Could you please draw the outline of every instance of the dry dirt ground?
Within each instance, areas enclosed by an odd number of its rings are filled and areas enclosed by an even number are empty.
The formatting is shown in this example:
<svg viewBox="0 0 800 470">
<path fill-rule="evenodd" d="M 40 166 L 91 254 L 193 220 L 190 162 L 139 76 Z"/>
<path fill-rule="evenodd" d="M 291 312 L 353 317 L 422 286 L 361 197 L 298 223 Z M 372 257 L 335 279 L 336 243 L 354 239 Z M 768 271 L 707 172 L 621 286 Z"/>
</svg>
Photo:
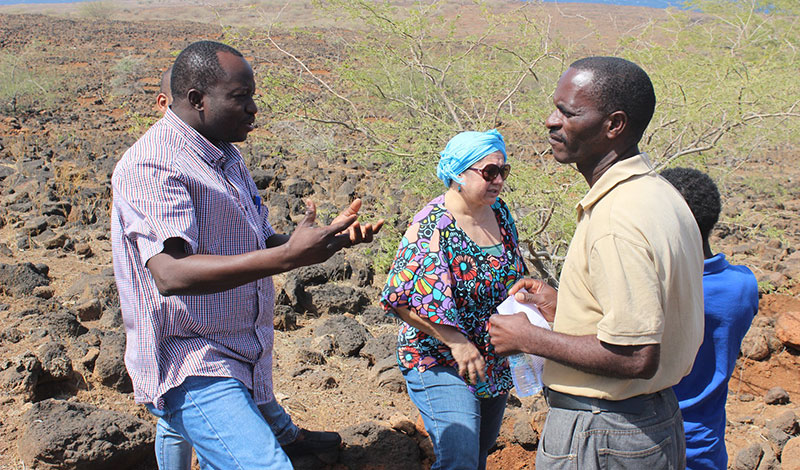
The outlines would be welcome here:
<svg viewBox="0 0 800 470">
<path fill-rule="evenodd" d="M 158 77 L 174 57 L 173 53 L 196 39 L 221 37 L 220 20 L 200 14 L 208 10 L 175 9 L 175 4 L 161 2 L 159 8 L 137 10 L 133 2 L 122 2 L 115 21 L 90 21 L 77 17 L 75 7 L 46 6 L 47 12 L 62 16 L 16 15 L 23 8 L 0 7 L 0 52 L 19 52 L 35 42 L 38 51 L 35 57 L 74 77 L 69 98 L 51 104 L 48 113 L 0 115 L 0 157 L 5 165 L 24 165 L 26 152 L 64 154 L 51 165 L 65 169 L 53 171 L 65 191 L 78 191 L 81 184 L 99 189 L 100 199 L 108 196 L 107 179 L 114 162 L 135 139 L 142 123 L 157 116 L 151 104 L 158 85 Z M 723 189 L 728 222 L 721 224 L 723 237 L 714 239 L 714 249 L 728 253 L 732 262 L 749 265 L 761 280 L 772 285 L 762 297 L 757 321 L 765 325 L 785 311 L 800 311 L 800 285 L 782 272 L 782 263 L 800 244 L 798 224 L 800 205 L 798 148 L 770 149 L 745 161 Z M 309 428 L 338 430 L 359 422 L 374 421 L 388 425 L 401 417 L 417 422 L 417 412 L 404 393 L 377 386 L 374 374 L 365 358 L 333 356 L 314 374 L 298 374 L 303 364 L 297 353 L 313 339 L 310 326 L 316 319 L 299 317 L 298 330 L 276 332 L 274 379 L 278 396 L 298 424 Z M 797 351 L 778 347 L 766 360 L 740 359 L 729 389 L 727 442 L 731 461 L 739 450 L 755 442 L 766 442 L 765 423 L 788 409 L 800 414 L 800 358 Z M 74 237 L 79 244 L 88 246 L 93 256 L 79 255 L 76 251 L 18 247 L 19 232 L 26 219 L 7 219 L 0 229 L 0 263 L 47 263 L 53 298 L 58 299 L 83 278 L 107 272 L 112 262 L 106 225 L 87 223 L 86 229 Z M 594 14 L 610 38 L 641 23 L 648 9 L 591 6 L 581 9 L 565 5 L 552 11 L 566 32 L 577 38 L 580 33 L 570 29 L 576 16 Z M 21 418 L 32 403 L 5 392 L 0 398 L 0 469 L 23 469 L 16 442 L 25 424 Z M 71 399 L 132 414 L 152 422 L 148 413 L 133 403 L 132 396 L 101 385 L 87 375 L 79 384 Z M 514 413 L 510 413 L 497 450 L 490 455 L 488 469 L 532 469 L 534 452 L 514 443 Z M 113 64 L 132 53 L 143 58 L 141 76 L 129 94 L 112 95 L 110 87 Z M 38 347 L 37 338 L 24 338 L 14 343 L 0 339 L 0 359 L 7 360 Z M 29 299 L 3 293 L 0 302 L 7 307 L 0 314 L 0 327 L 11 321 L 8 313 L 24 309 Z M 787 406 L 764 405 L 763 394 L 775 385 L 784 388 L 792 399 Z M 396 331 L 392 324 L 370 324 L 370 333 L 376 337 Z M 784 229 L 779 238 L 762 232 L 760 227 L 778 221 Z M 521 399 L 522 410 L 529 411 L 541 407 L 541 398 Z M 77 157 L 88 152 L 104 163 L 98 168 Z M 101 319 L 82 322 L 88 328 L 102 328 Z M 373 293 L 384 279 L 384 273 L 375 273 Z M 768 188 L 783 187 L 780 200 Z M 204 23 L 188 22 L 187 17 L 208 21 Z M 300 170 L 285 162 L 289 173 Z M 243 14 L 237 9 L 228 9 L 227 14 Z M 751 183 L 755 180 L 767 182 L 760 186 Z M 108 208 L 101 204 L 93 210 Z"/>
</svg>

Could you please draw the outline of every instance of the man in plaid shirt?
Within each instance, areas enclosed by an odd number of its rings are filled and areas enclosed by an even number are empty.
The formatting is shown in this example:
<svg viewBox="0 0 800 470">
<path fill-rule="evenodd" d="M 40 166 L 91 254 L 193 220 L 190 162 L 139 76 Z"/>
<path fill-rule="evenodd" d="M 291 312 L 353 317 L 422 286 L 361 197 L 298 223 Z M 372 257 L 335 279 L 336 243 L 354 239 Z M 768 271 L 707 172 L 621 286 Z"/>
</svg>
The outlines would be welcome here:
<svg viewBox="0 0 800 470">
<path fill-rule="evenodd" d="M 217 42 L 199 41 L 182 50 L 173 66 L 171 89 L 174 101 L 164 115 L 123 156 L 113 174 L 112 242 L 115 273 L 127 336 L 126 365 L 133 382 L 135 398 L 157 416 L 156 451 L 160 469 L 189 469 L 188 449 L 194 447 L 202 468 L 283 469 L 292 466 L 258 408 L 272 401 L 272 363 L 274 288 L 270 276 L 299 267 L 324 261 L 340 249 L 371 240 L 383 223 L 361 225 L 356 221 L 361 202 L 357 199 L 327 227 L 315 226 L 316 206 L 309 200 L 306 215 L 290 236 L 275 233 L 268 221 L 268 212 L 238 151 L 230 142 L 242 142 L 253 129 L 257 108 L 253 99 L 255 84 L 252 68 L 237 50 Z M 297 439 L 312 441 L 325 436 L 304 431 Z"/>
</svg>

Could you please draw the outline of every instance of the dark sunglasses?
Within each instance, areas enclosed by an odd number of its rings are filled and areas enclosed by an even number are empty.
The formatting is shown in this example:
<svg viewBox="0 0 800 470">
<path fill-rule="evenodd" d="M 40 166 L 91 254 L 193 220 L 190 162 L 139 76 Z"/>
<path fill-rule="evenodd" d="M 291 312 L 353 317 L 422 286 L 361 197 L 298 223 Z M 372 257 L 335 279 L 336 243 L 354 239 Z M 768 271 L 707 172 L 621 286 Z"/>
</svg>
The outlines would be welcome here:
<svg viewBox="0 0 800 470">
<path fill-rule="evenodd" d="M 499 166 L 495 164 L 488 164 L 481 169 L 475 168 L 469 168 L 469 169 L 480 173 L 484 180 L 488 182 L 494 181 L 495 178 L 499 175 L 501 176 L 502 180 L 506 180 L 510 174 L 511 168 L 510 164 L 504 164 L 503 166 Z"/>
</svg>

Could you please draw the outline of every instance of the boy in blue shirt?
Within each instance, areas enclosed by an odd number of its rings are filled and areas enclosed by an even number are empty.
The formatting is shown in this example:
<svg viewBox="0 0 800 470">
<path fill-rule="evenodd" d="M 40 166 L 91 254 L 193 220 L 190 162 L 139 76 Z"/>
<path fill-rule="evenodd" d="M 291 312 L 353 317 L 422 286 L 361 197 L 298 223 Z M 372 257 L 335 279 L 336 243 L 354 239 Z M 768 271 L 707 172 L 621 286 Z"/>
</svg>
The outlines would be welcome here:
<svg viewBox="0 0 800 470">
<path fill-rule="evenodd" d="M 729 264 L 722 253 L 714 255 L 710 249 L 709 236 L 718 219 L 721 209 L 720 195 L 716 186 L 709 176 L 697 170 L 686 168 L 665 169 L 661 174 L 681 193 L 691 209 L 701 232 L 705 262 L 703 280 L 705 321 L 704 338 L 690 373 L 673 387 L 683 416 L 686 441 L 687 463 L 686 468 L 690 470 L 714 470 L 727 468 L 728 457 L 724 438 L 726 422 L 725 406 L 728 392 L 728 383 L 734 369 L 742 341 L 758 309 L 759 294 L 756 278 L 747 267 Z"/>
</svg>

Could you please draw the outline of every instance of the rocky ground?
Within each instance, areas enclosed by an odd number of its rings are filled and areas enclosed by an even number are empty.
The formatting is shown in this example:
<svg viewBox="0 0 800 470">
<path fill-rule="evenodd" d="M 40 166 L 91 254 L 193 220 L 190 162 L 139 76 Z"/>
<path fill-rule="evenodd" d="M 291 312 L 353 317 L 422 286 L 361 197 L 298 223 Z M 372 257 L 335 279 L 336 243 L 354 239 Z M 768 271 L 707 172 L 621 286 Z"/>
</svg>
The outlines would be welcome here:
<svg viewBox="0 0 800 470">
<path fill-rule="evenodd" d="M 38 107 L 37 112 L 0 113 L 0 469 L 47 468 L 78 469 L 155 468 L 152 454 L 153 418 L 132 400 L 131 385 L 123 364 L 124 336 L 111 265 L 109 221 L 110 174 L 119 156 L 157 115 L 151 104 L 160 75 L 180 48 L 197 39 L 221 37 L 219 26 L 175 21 L 94 21 L 0 14 L 0 52 L 27 55 L 48 65 L 50 71 L 72 77 L 59 91 L 61 97 Z M 294 462 L 299 469 L 426 469 L 433 459 L 416 411 L 408 399 L 392 353 L 396 324 L 382 314 L 375 301 L 386 273 L 374 271 L 369 255 L 357 251 L 339 255 L 323 265 L 301 269 L 278 277 L 278 306 L 276 312 L 275 380 L 277 396 L 299 424 L 308 428 L 338 430 L 346 443 L 338 455 Z M 743 161 L 722 189 L 726 215 L 712 244 L 736 263 L 750 265 L 762 285 L 761 307 L 748 336 L 729 389 L 727 442 L 734 469 L 797 469 L 800 462 L 797 412 L 800 398 L 800 242 L 800 192 L 797 148 L 773 148 Z M 359 188 L 378 188 L 382 184 L 371 169 L 343 161 L 298 161 L 286 154 L 280 158 L 254 158 L 253 175 L 271 209 L 274 226 L 288 231 L 306 196 L 337 208 Z M 533 469 L 534 452 L 546 407 L 541 397 L 519 399 L 512 394 L 498 445 L 489 458 L 489 469 Z M 133 82 L 117 81 L 120 60 L 134 54 L 141 58 Z M 263 60 L 286 60 L 279 55 L 258 51 Z M 259 150 L 244 147 L 253 158 Z"/>
</svg>

